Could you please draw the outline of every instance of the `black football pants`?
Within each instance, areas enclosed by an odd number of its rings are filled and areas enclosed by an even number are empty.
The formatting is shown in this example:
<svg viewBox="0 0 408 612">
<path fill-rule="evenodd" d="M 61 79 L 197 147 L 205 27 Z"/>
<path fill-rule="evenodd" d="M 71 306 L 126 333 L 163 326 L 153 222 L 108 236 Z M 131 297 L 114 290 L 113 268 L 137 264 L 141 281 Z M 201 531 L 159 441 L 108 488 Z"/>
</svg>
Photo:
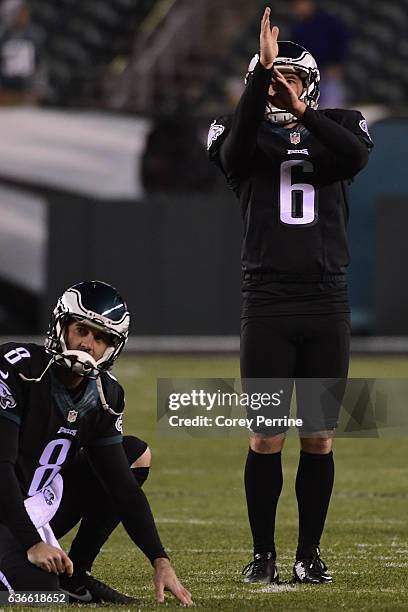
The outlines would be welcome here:
<svg viewBox="0 0 408 612">
<path fill-rule="evenodd" d="M 345 389 L 349 363 L 350 325 L 349 314 L 333 313 L 323 315 L 316 314 L 310 315 L 262 316 L 243 318 L 241 326 L 241 373 L 244 389 L 248 392 L 278 392 L 283 390 L 282 401 L 279 407 L 265 409 L 265 416 L 277 418 L 289 415 L 290 400 L 296 379 L 297 417 L 302 419 L 304 432 L 335 429 L 337 423 L 339 410 Z M 263 426 L 252 430 L 263 435 L 276 435 L 288 429 L 284 427 L 268 429 Z"/>
<path fill-rule="evenodd" d="M 73 463 L 64 473 L 64 489 L 62 501 L 51 523 L 55 535 L 58 539 L 67 533 L 85 516 L 93 515 L 96 519 L 103 508 L 111 505 L 110 499 L 92 469 L 85 453 L 82 449 L 77 455 Z M 26 551 L 6 527 L 0 523 L 0 590 L 7 590 L 11 588 L 15 591 L 54 591 L 59 589 L 58 577 L 39 568 L 28 561 Z M 147 443 L 133 436 L 124 436 L 123 445 L 130 465 L 146 451 Z"/>
</svg>

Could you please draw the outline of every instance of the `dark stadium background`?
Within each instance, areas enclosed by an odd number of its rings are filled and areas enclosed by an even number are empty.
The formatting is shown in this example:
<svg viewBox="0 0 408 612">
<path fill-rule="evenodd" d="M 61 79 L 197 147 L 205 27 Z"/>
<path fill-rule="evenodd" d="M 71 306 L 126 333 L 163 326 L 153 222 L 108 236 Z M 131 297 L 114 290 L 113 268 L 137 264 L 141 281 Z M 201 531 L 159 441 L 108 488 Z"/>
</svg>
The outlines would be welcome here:
<svg viewBox="0 0 408 612">
<path fill-rule="evenodd" d="M 2 135 L 0 162 L 0 336 L 43 334 L 51 305 L 66 286 L 86 278 L 99 278 L 114 284 L 128 299 L 133 316 L 133 335 L 140 338 L 128 346 L 141 349 L 236 350 L 239 325 L 239 254 L 241 230 L 238 206 L 205 156 L 207 126 L 215 116 L 231 110 L 251 55 L 257 49 L 258 21 L 265 3 L 239 0 L 26 0 L 29 11 L 28 37 L 36 49 L 35 73 L 24 80 L 0 78 L 0 126 Z M 344 70 L 348 104 L 365 112 L 376 145 L 368 168 L 352 187 L 350 231 L 351 250 L 350 287 L 356 350 L 406 350 L 404 336 L 408 334 L 408 290 L 403 273 L 408 249 L 405 237 L 408 218 L 405 153 L 408 130 L 406 101 L 408 92 L 406 27 L 408 10 L 407 0 L 389 0 L 385 2 L 325 0 L 322 7 L 343 19 L 351 34 L 350 55 Z M 273 2 L 273 17 L 285 38 L 289 25 L 289 2 L 277 0 Z M 20 0 L 3 0 L 2 28 Z"/>
</svg>

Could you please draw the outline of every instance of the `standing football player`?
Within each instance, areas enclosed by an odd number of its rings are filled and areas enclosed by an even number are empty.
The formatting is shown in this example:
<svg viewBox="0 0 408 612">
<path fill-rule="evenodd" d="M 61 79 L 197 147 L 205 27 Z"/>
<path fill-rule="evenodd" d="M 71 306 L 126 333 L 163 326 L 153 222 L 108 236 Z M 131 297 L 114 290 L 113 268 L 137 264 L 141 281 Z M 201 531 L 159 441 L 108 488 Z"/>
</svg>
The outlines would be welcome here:
<svg viewBox="0 0 408 612">
<path fill-rule="evenodd" d="M 250 63 L 245 90 L 233 115 L 214 121 L 210 128 L 208 142 L 210 159 L 219 166 L 240 201 L 244 227 L 242 254 L 243 305 L 241 331 L 241 375 L 243 379 L 286 379 L 288 387 L 293 379 L 340 379 L 336 401 L 326 416 L 323 429 L 307 425 L 310 396 L 307 402 L 297 386 L 298 411 L 306 424 L 300 431 L 300 457 L 296 480 L 296 492 L 299 516 L 299 536 L 293 573 L 295 581 L 314 584 L 331 582 L 332 578 L 321 558 L 319 548 L 334 481 L 332 441 L 348 371 L 350 330 L 349 309 L 345 272 L 349 261 L 346 232 L 348 214 L 347 187 L 355 175 L 366 166 L 372 144 L 364 118 L 358 110 L 318 110 L 320 76 L 315 60 L 305 48 L 288 41 L 278 41 L 279 28 L 270 26 L 270 7 L 261 18 L 260 51 Z M 245 486 L 249 519 L 254 545 L 254 558 L 244 570 L 245 582 L 278 582 L 274 536 L 276 510 L 283 483 L 281 456 L 286 431 L 283 427 L 275 430 L 253 429 L 245 469 Z"/>
<path fill-rule="evenodd" d="M 109 371 L 125 345 L 128 335 L 130 316 L 125 302 L 113 287 L 100 281 L 78 283 L 63 293 L 54 309 L 45 345 L 7 343 L 0 348 L 0 588 L 12 591 L 64 591 L 72 602 L 110 602 L 120 604 L 138 603 L 136 599 L 125 596 L 91 576 L 91 566 L 101 547 L 120 521 L 133 541 L 152 562 L 157 601 L 164 602 L 164 590 L 170 590 L 183 605 L 191 605 L 191 595 L 180 583 L 162 546 L 148 502 L 141 488 L 148 475 L 150 452 L 146 443 L 132 436 L 122 437 L 123 389 Z M 57 540 L 83 519 L 68 556 L 60 547 Z"/>
</svg>

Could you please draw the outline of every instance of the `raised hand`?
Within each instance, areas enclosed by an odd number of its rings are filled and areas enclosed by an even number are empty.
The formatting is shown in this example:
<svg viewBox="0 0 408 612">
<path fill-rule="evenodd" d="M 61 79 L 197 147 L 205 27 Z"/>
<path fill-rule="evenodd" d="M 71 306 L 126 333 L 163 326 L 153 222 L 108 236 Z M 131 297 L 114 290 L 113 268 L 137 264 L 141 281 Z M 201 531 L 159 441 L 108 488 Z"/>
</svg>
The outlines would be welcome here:
<svg viewBox="0 0 408 612">
<path fill-rule="evenodd" d="M 279 27 L 273 26 L 271 30 L 270 21 L 270 15 L 271 11 L 270 7 L 266 7 L 261 21 L 260 36 L 260 61 L 263 66 L 269 70 L 272 66 L 274 61 L 278 55 L 279 49 L 277 40 L 279 33 Z"/>
</svg>

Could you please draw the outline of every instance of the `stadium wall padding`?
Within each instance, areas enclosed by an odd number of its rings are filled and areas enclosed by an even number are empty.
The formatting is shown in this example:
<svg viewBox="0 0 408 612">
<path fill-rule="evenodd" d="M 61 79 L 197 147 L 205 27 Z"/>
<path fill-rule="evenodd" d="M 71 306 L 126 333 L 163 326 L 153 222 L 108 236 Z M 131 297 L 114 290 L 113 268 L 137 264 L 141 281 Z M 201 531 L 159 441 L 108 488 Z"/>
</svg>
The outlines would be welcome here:
<svg viewBox="0 0 408 612">
<path fill-rule="evenodd" d="M 240 299 L 240 259 L 241 223 L 238 204 L 231 194 L 218 196 L 207 194 L 192 197 L 156 195 L 148 197 L 142 202 L 102 202 L 67 194 L 55 193 L 49 195 L 48 289 L 44 302 L 42 327 L 46 325 L 50 309 L 63 290 L 71 284 L 86 279 L 99 279 L 113 284 L 127 299 L 133 316 L 132 333 L 143 335 L 233 335 L 239 333 Z"/>
<path fill-rule="evenodd" d="M 352 320 L 354 331 L 372 332 L 377 324 L 379 294 L 376 285 L 381 282 L 376 271 L 379 260 L 376 256 L 378 249 L 378 241 L 382 239 L 381 226 L 377 234 L 377 202 L 384 196 L 392 198 L 408 194 L 406 155 L 408 136 L 408 119 L 389 118 L 374 124 L 370 130 L 374 145 L 368 166 L 356 179 L 351 189 L 349 230 L 351 261 L 349 272 L 350 299 L 353 313 Z M 385 211 L 389 214 L 388 222 L 397 226 L 400 221 L 395 215 L 391 200 L 390 207 Z M 397 276 L 393 284 L 398 288 L 401 270 L 389 270 L 390 276 Z M 402 247 L 407 238 L 402 238 L 402 242 L 396 239 L 394 248 Z M 384 258 L 388 257 L 386 251 L 382 251 Z M 377 305 L 373 302 L 377 294 Z"/>
<path fill-rule="evenodd" d="M 408 225 L 408 195 L 402 196 L 385 195 L 378 200 L 376 208 L 375 254 L 374 295 L 374 333 L 378 335 L 408 335 L 408 284 L 405 277 L 405 270 L 408 259 L 408 243 L 406 237 Z"/>
</svg>

